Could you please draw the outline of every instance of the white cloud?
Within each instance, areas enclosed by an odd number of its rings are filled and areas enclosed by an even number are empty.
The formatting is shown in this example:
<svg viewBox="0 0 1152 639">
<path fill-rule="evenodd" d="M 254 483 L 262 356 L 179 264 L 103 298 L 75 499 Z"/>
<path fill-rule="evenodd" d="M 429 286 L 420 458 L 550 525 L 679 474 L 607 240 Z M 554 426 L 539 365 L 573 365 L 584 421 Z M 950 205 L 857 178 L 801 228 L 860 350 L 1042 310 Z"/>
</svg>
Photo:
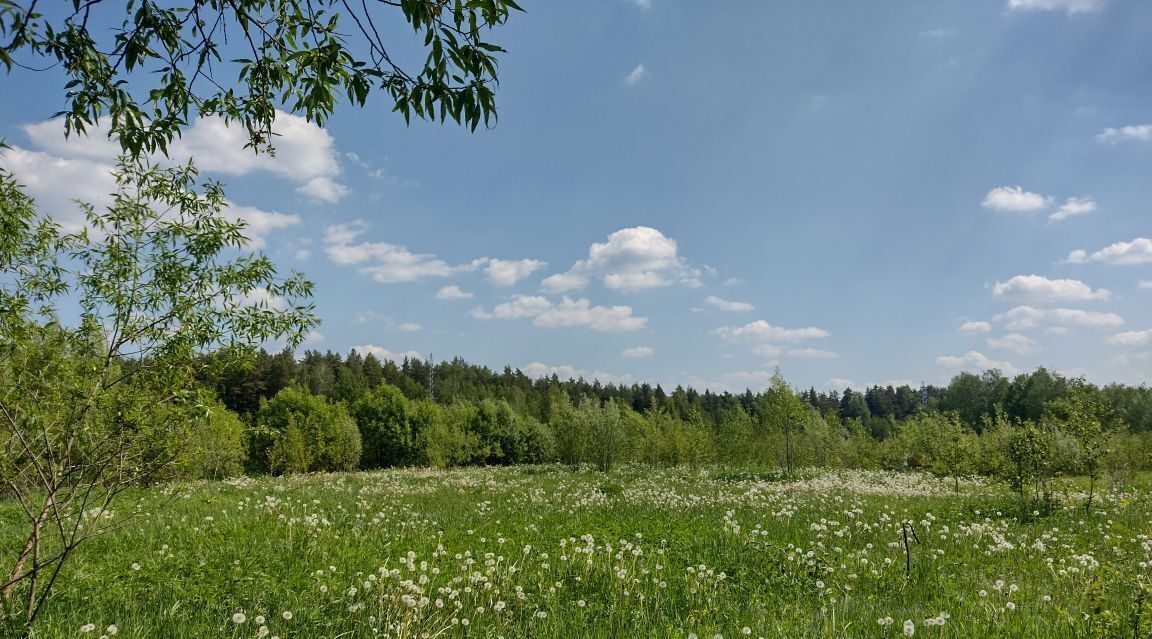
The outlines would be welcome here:
<svg viewBox="0 0 1152 639">
<path fill-rule="evenodd" d="M 310 330 L 302 342 L 302 345 L 314 345 L 324 341 L 326 337 L 321 332 L 314 330 Z"/>
<path fill-rule="evenodd" d="M 776 371 L 758 370 L 754 371 L 738 371 L 721 374 L 721 380 L 727 384 L 735 384 L 737 388 L 741 387 L 748 388 L 767 388 L 771 383 Z"/>
<path fill-rule="evenodd" d="M 994 360 L 977 351 L 970 351 L 963 356 L 941 356 L 936 358 L 936 364 L 945 369 L 958 371 L 962 370 L 977 371 L 996 369 L 1007 375 L 1015 375 L 1019 373 L 1018 369 L 1009 362 Z"/>
<path fill-rule="evenodd" d="M 310 259 L 312 255 L 312 251 L 308 249 L 298 249 L 294 255 L 296 259 L 302 261 L 306 261 Z"/>
<path fill-rule="evenodd" d="M 708 296 L 705 300 L 706 303 L 728 312 L 746 312 L 754 310 L 754 306 L 748 303 L 725 300 L 714 295 Z"/>
<path fill-rule="evenodd" d="M 248 248 L 255 249 L 263 248 L 266 244 L 266 238 L 273 231 L 300 224 L 301 218 L 296 215 L 265 211 L 252 207 L 229 203 L 227 214 L 231 217 L 237 218 L 245 224 L 243 234 L 249 238 Z"/>
<path fill-rule="evenodd" d="M 1010 351 L 1022 355 L 1028 355 L 1036 352 L 1038 348 L 1035 342 L 1029 337 L 1019 334 L 1011 333 L 998 338 L 991 338 L 987 340 L 988 345 L 993 348 Z"/>
<path fill-rule="evenodd" d="M 1049 10 L 1064 11 L 1070 15 L 1098 10 L 1103 7 L 1105 0 L 1008 0 L 1008 9 L 1013 10 L 1033 10 L 1040 11 Z"/>
<path fill-rule="evenodd" d="M 827 380 L 826 384 L 826 388 L 837 390 L 841 390 L 847 388 L 856 388 L 857 384 L 851 379 L 834 377 Z"/>
<path fill-rule="evenodd" d="M 1138 283 L 1138 287 L 1144 289 L 1152 289 L 1152 280 L 1140 280 Z"/>
<path fill-rule="evenodd" d="M 358 345 L 350 347 L 362 355 L 373 354 L 378 360 L 391 360 L 399 363 L 405 359 L 416 360 L 423 360 L 424 356 L 416 351 L 399 352 L 393 352 L 383 347 L 372 344 Z"/>
<path fill-rule="evenodd" d="M 458 285 L 447 285 L 438 290 L 435 296 L 436 299 L 443 300 L 461 300 L 472 299 L 475 294 L 461 290 Z"/>
<path fill-rule="evenodd" d="M 1124 320 L 1116 314 L 1075 309 L 1061 308 L 1042 309 L 1026 305 L 1016 307 L 1006 312 L 993 317 L 993 321 L 1005 323 L 1007 329 L 1012 331 L 1032 329 L 1043 323 L 1051 324 L 1055 327 L 1115 328 L 1124 324 Z"/>
<path fill-rule="evenodd" d="M 1106 289 L 1094 289 L 1079 280 L 1067 279 L 1050 279 L 1037 275 L 1017 275 L 1005 282 L 996 282 L 993 288 L 993 296 L 997 298 L 1029 302 L 1046 303 L 1072 301 L 1084 301 L 1107 300 L 1112 294 Z"/>
<path fill-rule="evenodd" d="M 331 261 L 339 265 L 358 265 L 361 273 L 371 276 L 374 281 L 382 283 L 398 283 L 416 281 L 434 277 L 446 277 L 462 272 L 475 270 L 487 262 L 483 258 L 464 265 L 451 265 L 434 255 L 413 253 L 403 246 L 380 242 L 354 242 L 367 230 L 367 226 L 361 219 L 348 224 L 329 225 L 325 234 L 325 251 Z"/>
<path fill-rule="evenodd" d="M 1141 125 L 1132 125 L 1115 128 L 1109 127 L 1095 137 L 1096 141 L 1101 143 L 1114 145 L 1126 141 L 1131 141 L 1152 142 L 1152 124 L 1145 124 Z"/>
<path fill-rule="evenodd" d="M 288 309 L 288 303 L 284 298 L 271 293 L 266 289 L 262 287 L 257 287 L 243 294 L 238 295 L 235 301 L 239 306 L 252 307 L 278 311 L 282 311 Z"/>
<path fill-rule="evenodd" d="M 417 332 L 423 329 L 421 324 L 414 322 L 397 322 L 391 317 L 379 314 L 373 311 L 358 312 L 352 321 L 353 324 L 361 325 L 366 324 L 377 324 L 390 331 L 405 332 Z"/>
<path fill-rule="evenodd" d="M 530 275 L 537 270 L 545 266 L 546 262 L 530 259 L 512 260 L 490 259 L 484 271 L 489 281 L 498 286 L 511 286 Z"/>
<path fill-rule="evenodd" d="M 530 378 L 537 379 L 550 377 L 554 374 L 562 380 L 582 378 L 586 380 L 596 380 L 608 383 L 630 383 L 634 380 L 631 375 L 626 374 L 620 375 L 597 370 L 590 371 L 579 369 L 571 365 L 561 365 L 555 366 L 537 362 L 533 362 L 521 369 L 524 374 Z"/>
<path fill-rule="evenodd" d="M 751 352 L 755 355 L 762 357 L 771 358 L 777 357 L 783 353 L 783 349 L 777 346 L 770 344 L 759 344 L 752 347 Z"/>
<path fill-rule="evenodd" d="M 334 203 L 338 202 L 349 193 L 349 189 L 343 185 L 326 176 L 313 178 L 297 188 L 296 191 L 313 199 L 330 203 Z"/>
<path fill-rule="evenodd" d="M 572 300 L 566 297 L 559 304 L 536 317 L 533 324 L 539 327 L 585 327 L 595 331 L 610 332 L 621 332 L 639 330 L 647 325 L 648 318 L 632 316 L 632 307 L 621 305 L 609 307 L 590 305 L 588 299 Z"/>
<path fill-rule="evenodd" d="M 41 152 L 12 147 L 0 151 L 0 164 L 13 173 L 36 201 L 39 211 L 51 217 L 66 230 L 75 231 L 87 225 L 84 215 L 76 200 L 91 204 L 99 211 L 114 203 L 114 194 L 118 189 L 113 173 L 115 169 L 113 165 L 87 159 L 68 159 Z M 265 211 L 254 207 L 227 202 L 222 217 L 243 222 L 245 226 L 243 233 L 248 239 L 248 248 L 256 249 L 265 248 L 267 236 L 275 231 L 299 224 L 302 219 L 296 215 Z"/>
<path fill-rule="evenodd" d="M 1137 347 L 1146 345 L 1152 342 L 1152 329 L 1140 331 L 1129 331 L 1117 334 L 1108 339 L 1109 343 L 1120 346 Z"/>
<path fill-rule="evenodd" d="M 816 359 L 831 358 L 837 357 L 836 353 L 830 351 L 812 348 L 799 348 L 788 350 L 785 354 L 792 357 Z"/>
<path fill-rule="evenodd" d="M 722 327 L 712 332 L 726 340 L 736 342 L 765 342 L 778 341 L 791 342 L 828 337 L 829 333 L 823 329 L 812 327 L 789 329 L 772 325 L 763 320 L 758 320 L 739 327 Z"/>
<path fill-rule="evenodd" d="M 565 296 L 558 305 L 543 297 L 519 295 L 514 297 L 508 302 L 497 305 L 490 312 L 481 307 L 473 308 L 471 312 L 472 317 L 483 320 L 498 319 L 508 320 L 532 317 L 534 326 L 545 328 L 579 327 L 601 332 L 623 332 L 643 329 L 647 324 L 648 318 L 632 316 L 632 307 L 622 305 L 609 307 L 601 306 L 592 306 L 587 299 L 573 300 Z"/>
<path fill-rule="evenodd" d="M 957 33 L 956 29 L 950 28 L 937 28 L 933 29 L 920 31 L 918 35 L 922 38 L 934 40 L 940 40 L 955 37 Z"/>
<path fill-rule="evenodd" d="M 1152 262 L 1152 239 L 1140 237 L 1128 242 L 1118 242 L 1090 254 L 1083 250 L 1076 250 L 1071 252 L 1065 260 L 1070 263 L 1099 262 L 1116 265 L 1131 265 L 1148 263 Z"/>
<path fill-rule="evenodd" d="M 630 0 L 633 4 L 642 9 L 646 10 L 651 9 L 652 5 L 650 0 Z"/>
<path fill-rule="evenodd" d="M 645 346 L 638 346 L 625 349 L 621 352 L 621 357 L 632 358 L 644 358 L 652 356 L 655 353 L 653 348 Z"/>
<path fill-rule="evenodd" d="M 198 169 L 209 174 L 244 175 L 256 172 L 266 172 L 297 183 L 298 191 L 313 198 L 331 202 L 337 201 L 347 194 L 348 188 L 336 181 L 341 172 L 333 138 L 327 131 L 299 116 L 277 110 L 275 125 L 274 154 L 260 153 L 245 147 L 249 137 L 246 128 L 236 123 L 227 124 L 222 118 L 212 116 L 196 119 L 169 147 L 169 158 L 176 163 L 194 157 Z M 36 146 L 60 157 L 94 160 L 111 166 L 120 152 L 119 144 L 107 138 L 108 128 L 103 120 L 90 128 L 87 135 L 74 135 L 65 139 L 62 117 L 22 127 L 24 131 Z"/>
<path fill-rule="evenodd" d="M 1087 214 L 1094 212 L 1099 208 L 1097 204 L 1091 197 L 1085 198 L 1070 197 L 1053 213 L 1049 216 L 1048 220 L 1052 222 L 1064 220 L 1076 216 Z"/>
<path fill-rule="evenodd" d="M 990 323 L 985 321 L 968 321 L 960 325 L 959 332 L 966 334 L 976 334 L 987 333 L 991 331 L 992 327 Z"/>
<path fill-rule="evenodd" d="M 624 79 L 625 84 L 629 86 L 633 86 L 640 82 L 647 74 L 647 72 L 643 64 L 638 64 Z"/>
<path fill-rule="evenodd" d="M 14 174 L 19 182 L 26 187 L 26 192 L 36 200 L 37 207 L 40 212 L 51 217 L 67 231 L 77 231 L 86 225 L 85 215 L 74 199 L 91 204 L 100 210 L 112 204 L 117 187 L 113 174 L 114 167 L 110 164 L 86 159 L 69 159 L 42 152 L 28 150 L 13 146 L 6 149 L 0 149 L 0 165 Z"/>
<path fill-rule="evenodd" d="M 474 318 L 481 319 L 519 319 L 529 317 L 536 317 L 553 308 L 552 302 L 542 296 L 533 296 L 517 295 L 511 301 L 499 304 L 489 313 L 481 307 L 476 307 L 472 312 Z"/>
<path fill-rule="evenodd" d="M 727 287 L 735 286 L 745 284 L 746 282 L 744 279 L 736 277 L 730 277 L 724 281 L 723 285 Z"/>
<path fill-rule="evenodd" d="M 1033 211 L 1047 207 L 1051 202 L 1051 198 L 1038 194 L 1025 191 L 1019 186 L 1013 187 L 998 187 L 991 190 L 982 201 L 981 206 L 1000 211 L 1024 212 Z"/>
<path fill-rule="evenodd" d="M 547 292 L 558 293 L 585 288 L 591 278 L 598 277 L 607 288 L 627 292 L 671 285 L 677 283 L 692 287 L 700 286 L 699 271 L 690 267 L 678 254 L 677 242 L 653 228 L 643 226 L 621 229 L 609 235 L 606 242 L 591 244 L 587 259 L 578 261 L 565 273 L 556 274 L 543 279 L 542 286 Z"/>
</svg>

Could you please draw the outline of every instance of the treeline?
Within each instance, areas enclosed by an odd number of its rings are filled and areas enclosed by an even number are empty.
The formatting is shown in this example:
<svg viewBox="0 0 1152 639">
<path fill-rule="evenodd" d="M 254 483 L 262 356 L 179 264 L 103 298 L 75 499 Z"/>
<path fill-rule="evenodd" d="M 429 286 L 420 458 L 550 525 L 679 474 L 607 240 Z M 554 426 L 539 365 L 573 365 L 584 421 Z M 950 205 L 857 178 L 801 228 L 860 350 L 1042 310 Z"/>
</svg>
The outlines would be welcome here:
<svg viewBox="0 0 1152 639">
<path fill-rule="evenodd" d="M 506 401 L 517 414 L 548 423 L 556 391 L 567 396 L 570 403 L 577 404 L 585 397 L 622 404 L 643 415 L 653 410 L 666 412 L 681 420 L 702 419 L 716 426 L 731 418 L 736 410 L 758 419 L 764 396 L 749 389 L 739 394 L 677 387 L 669 393 L 659 385 L 642 384 L 622 385 L 577 379 L 562 380 L 557 375 L 533 380 L 518 369 L 507 367 L 499 372 L 458 359 L 437 363 L 430 372 L 427 360 L 407 359 L 399 363 L 352 351 L 345 357 L 333 352 L 306 351 L 299 360 L 288 350 L 274 355 L 260 351 L 250 369 L 232 371 L 228 377 L 209 381 L 226 406 L 243 415 L 249 415 L 281 390 L 295 385 L 335 402 L 352 402 L 384 383 L 394 387 L 410 400 L 430 399 L 443 406 L 462 400 L 477 403 L 489 398 Z M 880 440 L 892 434 L 895 425 L 925 410 L 956 414 L 964 425 L 979 432 L 987 420 L 999 414 L 1011 421 L 1038 421 L 1050 403 L 1066 398 L 1075 381 L 1042 368 L 1009 378 L 994 370 L 978 375 L 965 372 L 954 377 L 948 386 L 872 386 L 865 390 L 819 391 L 810 388 L 798 394 L 822 416 L 840 421 L 859 419 L 867 431 Z M 1113 384 L 1102 387 L 1081 384 L 1109 408 L 1106 429 L 1136 432 L 1152 432 L 1152 388 Z"/>
<path fill-rule="evenodd" d="M 427 363 L 415 359 L 397 363 L 352 353 L 347 357 L 310 351 L 298 361 L 290 352 L 260 353 L 251 366 L 205 382 L 223 404 L 192 474 L 211 477 L 243 472 L 276 474 L 425 465 L 442 467 L 557 462 L 608 469 L 623 462 L 668 466 L 712 463 L 778 468 L 787 474 L 806 466 L 927 470 L 944 476 L 985 475 L 1006 478 L 1021 494 L 1043 492 L 1048 478 L 1060 474 L 1121 477 L 1133 471 L 1152 468 L 1152 435 L 1148 425 L 1150 389 L 1115 385 L 1101 388 L 1043 370 L 1008 379 L 993 370 L 982 375 L 960 374 L 946 387 L 872 387 L 863 392 L 795 391 L 778 375 L 759 393 L 702 393 L 679 387 L 670 392 L 643 384 L 624 386 L 551 377 L 534 380 L 511 368 L 498 373 L 458 360 L 440 363 L 430 373 Z"/>
</svg>

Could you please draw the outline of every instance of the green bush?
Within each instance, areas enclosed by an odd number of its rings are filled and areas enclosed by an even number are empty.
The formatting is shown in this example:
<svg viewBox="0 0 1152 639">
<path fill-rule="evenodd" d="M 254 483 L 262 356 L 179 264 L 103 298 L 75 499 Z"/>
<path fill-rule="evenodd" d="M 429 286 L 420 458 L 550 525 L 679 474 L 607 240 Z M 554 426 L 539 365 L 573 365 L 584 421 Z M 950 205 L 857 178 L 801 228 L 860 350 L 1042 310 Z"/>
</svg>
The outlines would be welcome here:
<svg viewBox="0 0 1152 639">
<path fill-rule="evenodd" d="M 208 405 L 204 418 L 199 420 L 190 431 L 186 443 L 186 451 L 180 464 L 180 476 L 187 479 L 221 479 L 238 475 L 243 471 L 246 453 L 246 442 L 245 425 L 238 415 L 217 402 L 213 402 Z"/>
<path fill-rule="evenodd" d="M 355 423 L 342 404 L 330 404 L 322 397 L 312 395 L 298 388 L 289 388 L 283 390 L 272 399 L 262 402 L 256 416 L 250 439 L 249 462 L 256 471 L 280 474 L 355 470 L 361 455 L 361 438 Z"/>
<path fill-rule="evenodd" d="M 382 384 L 369 394 L 362 397 L 353 404 L 350 411 L 360 433 L 362 445 L 361 468 L 374 468 L 413 465 L 422 462 L 425 456 L 421 439 L 421 431 L 425 425 L 419 418 L 411 402 L 394 386 Z"/>
</svg>

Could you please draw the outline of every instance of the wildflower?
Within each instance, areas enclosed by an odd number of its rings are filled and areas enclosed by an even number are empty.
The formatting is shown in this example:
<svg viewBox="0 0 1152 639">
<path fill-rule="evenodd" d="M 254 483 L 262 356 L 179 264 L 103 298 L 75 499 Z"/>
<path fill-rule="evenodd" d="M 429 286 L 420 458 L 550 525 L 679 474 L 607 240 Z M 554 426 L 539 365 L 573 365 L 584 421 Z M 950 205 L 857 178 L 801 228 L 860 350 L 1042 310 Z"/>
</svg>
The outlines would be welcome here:
<svg viewBox="0 0 1152 639">
<path fill-rule="evenodd" d="M 255 624 L 262 625 L 266 622 L 265 617 L 261 616 L 257 616 L 254 620 Z"/>
<path fill-rule="evenodd" d="M 118 633 L 119 629 L 116 624 L 111 624 L 113 625 L 108 626 L 105 633 L 109 636 L 114 636 Z"/>
<path fill-rule="evenodd" d="M 246 615 L 242 612 L 236 612 L 232 617 L 233 623 L 238 625 L 245 623 L 246 619 Z"/>
<path fill-rule="evenodd" d="M 293 614 L 291 611 L 285 610 L 281 615 L 284 620 L 290 620 L 293 618 Z"/>
<path fill-rule="evenodd" d="M 132 565 L 131 563 L 131 568 L 133 571 L 137 571 L 141 570 L 141 565 L 138 563 L 133 563 Z"/>
<path fill-rule="evenodd" d="M 904 621 L 903 628 L 903 632 L 905 636 L 912 637 L 915 633 L 915 623 L 909 619 Z"/>
<path fill-rule="evenodd" d="M 81 632 L 86 633 L 95 630 L 95 624 L 90 623 L 82 626 L 80 629 Z"/>
</svg>

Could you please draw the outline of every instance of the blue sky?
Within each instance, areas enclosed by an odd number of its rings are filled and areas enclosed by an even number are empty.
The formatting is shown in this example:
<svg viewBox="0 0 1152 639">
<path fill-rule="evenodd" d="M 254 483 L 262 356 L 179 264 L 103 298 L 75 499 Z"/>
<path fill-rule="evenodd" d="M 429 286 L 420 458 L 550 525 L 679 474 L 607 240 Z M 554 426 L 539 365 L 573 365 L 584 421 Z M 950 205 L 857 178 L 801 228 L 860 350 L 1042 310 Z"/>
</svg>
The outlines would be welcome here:
<svg viewBox="0 0 1152 639">
<path fill-rule="evenodd" d="M 251 222 L 255 242 L 282 267 L 303 270 L 313 279 L 323 324 L 310 348 L 344 351 L 354 346 L 382 354 L 422 353 L 526 371 L 735 390 L 762 388 L 777 366 L 795 386 L 829 388 L 896 382 L 944 382 L 958 371 L 996 367 L 1012 374 L 1042 365 L 1098 382 L 1152 380 L 1152 25 L 1152 4 L 1141 0 L 982 0 L 699 3 L 680 0 L 590 0 L 576 3 L 529 2 L 496 38 L 510 51 L 502 58 L 499 126 L 471 133 L 453 126 L 404 122 L 379 98 L 364 109 L 342 108 L 323 131 L 285 115 L 276 158 L 254 157 L 241 148 L 241 135 L 215 122 L 198 122 L 176 147 L 225 184 L 235 212 Z M 107 191 L 110 144 L 100 138 L 64 140 L 59 123 L 46 119 L 63 106 L 62 83 L 50 74 L 15 73 L 0 96 L 0 133 L 13 147 L 0 158 L 60 220 L 76 219 L 68 198 L 98 199 Z"/>
</svg>

